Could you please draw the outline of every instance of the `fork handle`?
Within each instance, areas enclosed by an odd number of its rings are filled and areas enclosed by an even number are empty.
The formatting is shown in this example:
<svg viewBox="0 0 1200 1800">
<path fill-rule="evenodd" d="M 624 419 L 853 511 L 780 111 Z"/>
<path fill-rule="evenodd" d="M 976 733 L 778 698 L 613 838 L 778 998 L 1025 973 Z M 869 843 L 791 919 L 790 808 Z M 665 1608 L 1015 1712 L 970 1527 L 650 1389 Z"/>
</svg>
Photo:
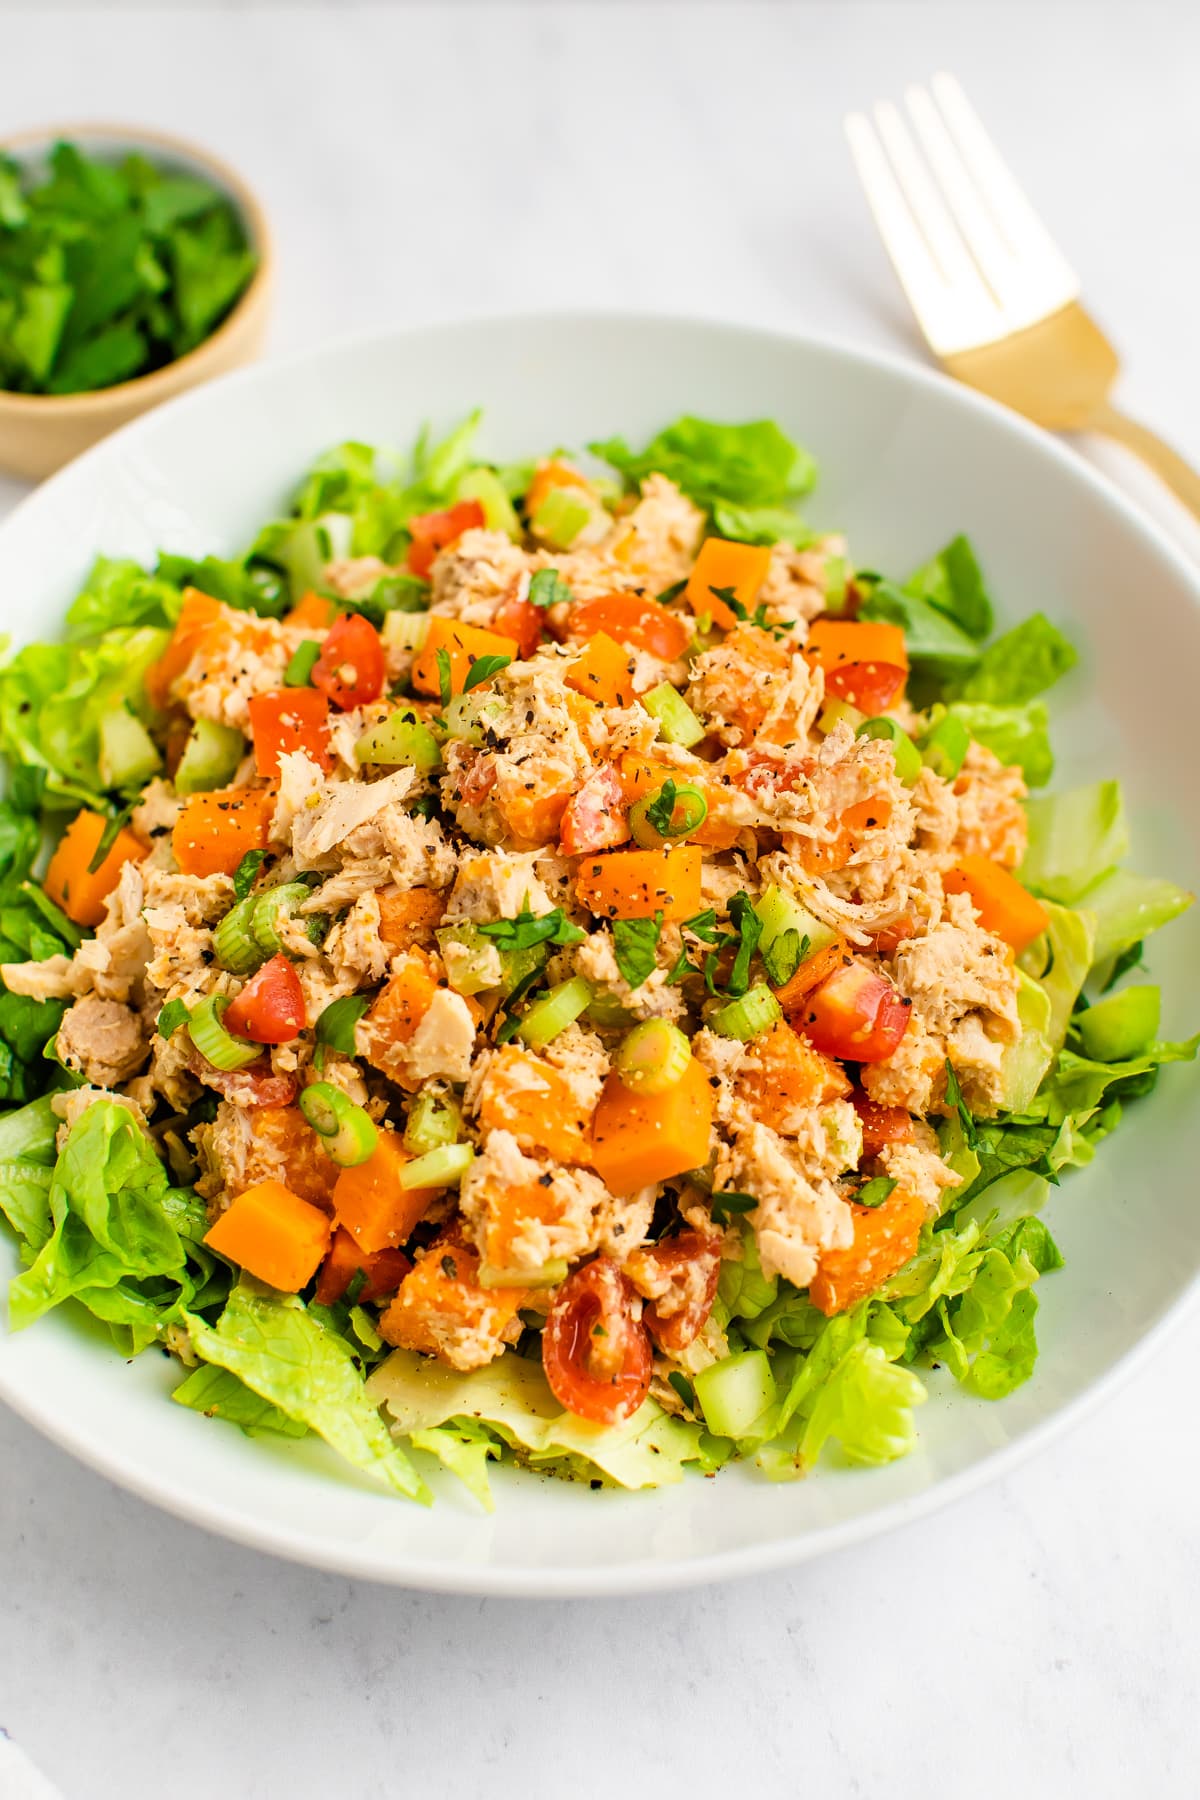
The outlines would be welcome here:
<svg viewBox="0 0 1200 1800">
<path fill-rule="evenodd" d="M 1200 475 L 1175 451 L 1152 431 L 1105 403 L 1088 423 L 1088 429 L 1093 429 L 1117 441 L 1133 452 L 1154 471 L 1196 518 L 1200 521 Z"/>
</svg>

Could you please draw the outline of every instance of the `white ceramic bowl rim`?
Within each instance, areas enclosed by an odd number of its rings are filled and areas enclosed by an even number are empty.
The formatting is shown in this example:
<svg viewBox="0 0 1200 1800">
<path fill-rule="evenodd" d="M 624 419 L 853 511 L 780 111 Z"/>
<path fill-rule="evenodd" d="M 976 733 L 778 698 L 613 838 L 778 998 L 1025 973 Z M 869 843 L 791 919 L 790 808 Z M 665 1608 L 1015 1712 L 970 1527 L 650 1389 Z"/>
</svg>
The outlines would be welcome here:
<svg viewBox="0 0 1200 1800">
<path fill-rule="evenodd" d="M 1009 1470 L 1079 1422 L 1155 1354 L 1168 1334 L 1196 1308 L 1200 1275 L 1195 1275 L 1129 1349 L 1082 1392 L 1007 1444 L 920 1492 L 828 1526 L 686 1561 L 641 1560 L 599 1567 L 507 1568 L 415 1557 L 383 1569 L 369 1547 L 340 1543 L 274 1522 L 255 1520 L 212 1500 L 196 1500 L 175 1481 L 148 1470 L 118 1445 L 100 1444 L 74 1419 L 46 1414 L 19 1385 L 9 1381 L 0 1357 L 0 1397 L 41 1432 L 96 1471 L 181 1518 L 254 1548 L 350 1576 L 445 1592 L 555 1598 L 657 1591 L 759 1573 L 848 1546 L 927 1515 Z M 1020 441 L 1030 453 L 1090 492 L 1172 570 L 1200 609 L 1200 577 L 1159 527 L 1134 507 L 1115 486 L 1056 440 L 1000 406 L 899 355 L 857 347 L 835 337 L 773 327 L 743 326 L 700 314 L 551 309 L 507 314 L 471 313 L 396 330 L 345 334 L 316 348 L 233 372 L 130 422 L 55 475 L 21 503 L 0 528 L 0 555 L 11 525 L 41 504 L 44 495 L 156 427 L 166 413 L 181 419 L 216 387 L 226 392 L 351 352 L 385 352 L 389 344 L 488 327 L 519 329 L 540 327 L 711 330 L 727 338 L 799 348 L 852 365 L 882 371 L 920 390 L 936 390 L 954 406 L 982 416 L 995 431 Z"/>
</svg>

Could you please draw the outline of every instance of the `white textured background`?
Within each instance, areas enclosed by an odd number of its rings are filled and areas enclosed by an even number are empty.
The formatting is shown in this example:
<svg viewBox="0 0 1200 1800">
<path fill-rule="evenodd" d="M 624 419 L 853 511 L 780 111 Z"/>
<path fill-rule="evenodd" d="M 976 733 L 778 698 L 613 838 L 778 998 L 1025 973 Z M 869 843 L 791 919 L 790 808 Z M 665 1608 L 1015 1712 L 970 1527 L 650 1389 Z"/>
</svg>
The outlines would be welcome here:
<svg viewBox="0 0 1200 1800">
<path fill-rule="evenodd" d="M 688 1795 L 960 1797 L 1197 1793 L 1200 1561 L 1196 1524 L 1198 1320 L 1191 1320 L 1138 1379 L 1031 1466 L 929 1522 L 796 1573 L 653 1600 L 543 1604 L 442 1599 L 362 1586 L 260 1558 L 168 1520 L 71 1463 L 9 1414 L 0 1415 L 0 1719 L 72 1800 L 420 1796 Z M 1128 356 L 1122 398 L 1200 463 L 1200 363 L 1197 359 L 1200 14 L 1185 6 L 637 3 L 446 4 L 179 9 L 0 7 L 0 130 L 93 117 L 144 122 L 210 142 L 258 186 L 279 234 L 280 294 L 272 346 L 288 350 L 349 329 L 530 303 L 646 306 L 793 324 L 920 353 L 854 185 L 840 135 L 841 113 L 946 65 L 958 72 L 1083 278 L 1095 309 Z M 1173 524 L 1154 493 L 1111 456 L 1105 462 Z M 0 478 L 0 512 L 21 492 Z"/>
</svg>

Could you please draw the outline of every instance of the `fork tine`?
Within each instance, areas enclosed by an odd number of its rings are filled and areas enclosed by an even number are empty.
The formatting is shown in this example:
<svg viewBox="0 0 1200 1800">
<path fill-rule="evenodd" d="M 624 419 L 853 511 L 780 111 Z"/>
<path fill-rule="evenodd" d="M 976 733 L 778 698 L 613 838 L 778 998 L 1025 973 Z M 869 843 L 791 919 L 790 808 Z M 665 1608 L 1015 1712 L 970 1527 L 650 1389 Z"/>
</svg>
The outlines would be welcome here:
<svg viewBox="0 0 1200 1800">
<path fill-rule="evenodd" d="M 951 137 L 927 90 L 914 85 L 905 90 L 905 101 L 932 173 L 951 210 L 972 257 L 994 296 L 1002 306 L 1010 299 L 1014 276 L 1014 260 L 977 191 Z"/>
<path fill-rule="evenodd" d="M 933 75 L 930 85 L 945 120 L 975 183 L 1011 252 L 1030 268 L 1037 267 L 1042 285 L 1061 294 L 1061 305 L 1079 296 L 1079 281 L 1008 169 L 958 81 L 945 71 Z"/>
<path fill-rule="evenodd" d="M 855 112 L 846 116 L 845 130 L 855 165 L 884 245 L 924 335 L 937 355 L 947 355 L 998 334 L 998 315 L 976 271 L 958 243 L 952 224 L 944 214 L 946 230 L 959 251 L 957 260 L 950 251 L 951 266 L 964 271 L 966 291 L 975 298 L 964 305 L 961 291 L 947 280 L 948 271 L 936 261 L 928 238 L 922 231 L 872 125 L 863 114 Z"/>
</svg>

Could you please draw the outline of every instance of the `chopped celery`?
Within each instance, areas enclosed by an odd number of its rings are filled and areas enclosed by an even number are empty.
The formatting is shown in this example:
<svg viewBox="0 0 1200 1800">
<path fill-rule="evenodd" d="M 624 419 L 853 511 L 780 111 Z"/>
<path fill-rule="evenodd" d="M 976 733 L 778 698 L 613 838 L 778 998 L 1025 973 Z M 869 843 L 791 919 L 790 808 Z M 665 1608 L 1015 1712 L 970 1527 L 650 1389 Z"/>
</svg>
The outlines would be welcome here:
<svg viewBox="0 0 1200 1800">
<path fill-rule="evenodd" d="M 763 894 L 753 908 L 763 926 L 759 946 L 760 953 L 768 950 L 786 931 L 795 930 L 801 944 L 808 939 L 808 955 L 824 948 L 835 940 L 837 933 L 807 910 L 799 901 L 773 883 Z"/>
<path fill-rule="evenodd" d="M 826 607 L 826 612 L 833 615 L 840 615 L 845 608 L 848 576 L 848 566 L 846 558 L 841 555 L 831 555 L 826 558 L 824 569 L 824 580 Z"/>
<path fill-rule="evenodd" d="M 428 634 L 430 617 L 428 612 L 409 613 L 393 610 L 385 615 L 382 627 L 383 642 L 389 647 L 416 652 L 423 648 Z"/>
<path fill-rule="evenodd" d="M 583 1013 L 592 999 L 592 990 L 588 982 L 580 977 L 574 977 L 552 988 L 528 1009 L 517 1028 L 517 1033 L 530 1048 L 538 1049 L 548 1043 Z"/>
<path fill-rule="evenodd" d="M 301 642 L 291 657 L 284 672 L 284 685 L 291 687 L 305 687 L 311 685 L 312 671 L 320 657 L 322 646 L 317 640 L 307 639 Z"/>
<path fill-rule="evenodd" d="M 622 1028 L 632 1023 L 631 1014 L 614 995 L 602 991 L 594 994 L 586 1009 L 586 1016 L 594 1023 L 604 1028 Z"/>
<path fill-rule="evenodd" d="M 245 753 L 245 739 L 238 730 L 207 719 L 199 719 L 194 723 L 175 776 L 176 792 L 182 796 L 221 788 L 231 782 Z"/>
<path fill-rule="evenodd" d="M 398 1179 L 402 1188 L 411 1189 L 457 1186 L 473 1162 L 476 1153 L 470 1144 L 456 1143 L 440 1146 L 410 1161 L 400 1170 Z"/>
<path fill-rule="evenodd" d="M 552 1259 L 536 1269 L 521 1269 L 496 1267 L 485 1262 L 481 1263 L 478 1273 L 478 1284 L 483 1289 L 509 1288 L 545 1289 L 558 1286 L 567 1278 L 568 1264 L 566 1259 Z"/>
<path fill-rule="evenodd" d="M 497 717 L 505 709 L 502 701 L 479 690 L 452 696 L 444 709 L 447 736 L 468 742 L 478 747 L 484 743 L 484 733 L 489 719 Z"/>
<path fill-rule="evenodd" d="M 1086 1055 L 1095 1061 L 1105 1063 L 1125 1061 L 1140 1055 L 1155 1038 L 1159 1029 L 1162 993 L 1157 985 L 1136 985 L 1112 994 L 1097 1002 L 1078 1016 L 1078 1028 Z"/>
<path fill-rule="evenodd" d="M 415 1157 L 459 1140 L 463 1127 L 462 1112 L 456 1100 L 449 1093 L 441 1094 L 428 1090 L 416 1096 L 411 1105 L 403 1137 L 404 1147 Z"/>
<path fill-rule="evenodd" d="M 855 736 L 891 741 L 896 774 L 903 786 L 912 787 L 920 775 L 923 765 L 921 754 L 911 738 L 894 720 L 884 716 L 865 719 L 857 728 Z"/>
<path fill-rule="evenodd" d="M 250 933 L 265 954 L 274 955 L 285 949 L 279 929 L 284 920 L 293 916 L 310 896 L 310 889 L 302 882 L 292 882 L 278 885 L 263 892 L 253 900 L 249 923 Z M 311 925 L 316 921 L 309 921 L 311 938 Z"/>
<path fill-rule="evenodd" d="M 501 985 L 504 973 L 503 959 L 494 945 L 470 922 L 438 929 L 436 935 L 450 986 L 461 995 L 470 996 Z"/>
<path fill-rule="evenodd" d="M 516 512 L 500 479 L 491 468 L 479 467 L 467 471 L 460 477 L 455 494 L 456 501 L 475 499 L 483 508 L 486 527 L 490 530 L 506 533 L 514 542 L 520 542 L 523 534 Z"/>
<path fill-rule="evenodd" d="M 847 701 L 835 697 L 827 700 L 817 720 L 816 727 L 822 734 L 829 735 L 840 723 L 847 723 L 854 732 L 863 721 L 865 715 Z"/>
<path fill-rule="evenodd" d="M 188 1019 L 188 1032 L 196 1049 L 217 1069 L 231 1073 L 256 1061 L 264 1054 L 262 1046 L 233 1036 L 223 1026 L 222 1017 L 229 1004 L 229 997 L 210 995 L 193 1008 Z"/>
<path fill-rule="evenodd" d="M 664 681 L 641 697 L 642 706 L 658 721 L 661 736 L 666 742 L 690 748 L 703 739 L 707 730 L 692 709 L 670 682 Z"/>
<path fill-rule="evenodd" d="M 162 767 L 162 757 L 145 727 L 126 705 L 122 705 L 105 714 L 100 721 L 98 766 L 101 779 L 107 788 L 141 787 Z"/>
<path fill-rule="evenodd" d="M 566 488 L 552 488 L 541 503 L 531 521 L 531 529 L 534 535 L 551 548 L 568 550 L 592 518 L 592 509 L 578 491 Z"/>
<path fill-rule="evenodd" d="M 695 1392 L 709 1429 L 718 1436 L 740 1439 L 750 1436 L 776 1399 L 776 1388 L 768 1356 L 763 1350 L 753 1349 L 736 1354 L 708 1366 L 693 1376 Z"/>
<path fill-rule="evenodd" d="M 622 1084 L 633 1092 L 650 1095 L 660 1094 L 675 1086 L 687 1071 L 691 1061 L 690 1041 L 677 1026 L 662 1018 L 652 1018 L 639 1023 L 623 1039 L 614 1056 L 614 1066 Z"/>
<path fill-rule="evenodd" d="M 425 774 L 435 769 L 441 764 L 441 751 L 437 739 L 429 728 L 418 721 L 415 714 L 398 708 L 384 720 L 361 735 L 353 748 L 358 762 L 412 767 Z"/>
<path fill-rule="evenodd" d="M 708 1027 L 719 1035 L 748 1042 L 759 1036 L 783 1018 L 781 1006 L 771 991 L 764 983 L 757 983 L 748 990 L 746 994 L 715 1009 L 707 1019 Z"/>
</svg>

